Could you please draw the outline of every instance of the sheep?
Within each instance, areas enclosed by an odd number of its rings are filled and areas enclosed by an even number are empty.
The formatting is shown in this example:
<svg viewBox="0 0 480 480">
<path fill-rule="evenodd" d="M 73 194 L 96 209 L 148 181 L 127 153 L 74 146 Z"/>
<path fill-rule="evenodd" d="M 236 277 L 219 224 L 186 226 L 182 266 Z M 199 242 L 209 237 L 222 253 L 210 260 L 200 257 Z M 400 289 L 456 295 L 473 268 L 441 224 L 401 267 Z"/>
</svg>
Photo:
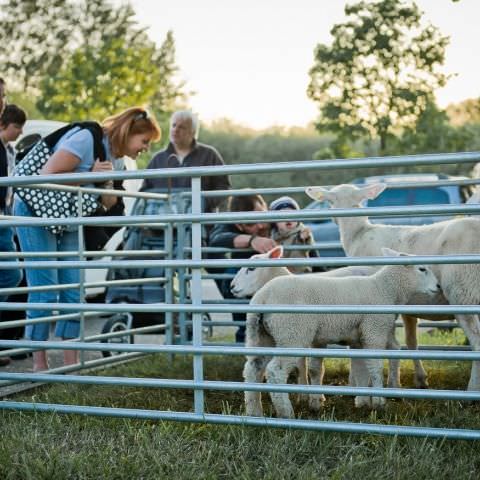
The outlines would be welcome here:
<svg viewBox="0 0 480 480">
<path fill-rule="evenodd" d="M 294 275 L 287 267 L 281 266 L 269 266 L 267 267 L 243 267 L 238 270 L 230 285 L 232 294 L 239 298 L 245 298 L 253 296 L 256 292 L 268 282 L 274 278 L 287 275 Z M 301 276 L 316 276 L 318 275 L 328 277 L 363 276 L 369 275 L 376 272 L 377 268 L 368 266 L 349 266 L 347 267 L 339 268 L 323 272 L 304 274 Z M 282 246 L 277 246 L 268 252 L 261 254 L 255 254 L 250 259 L 252 260 L 286 258 Z"/>
<path fill-rule="evenodd" d="M 231 292 L 238 298 L 250 297 L 269 281 L 274 278 L 285 275 L 293 275 L 287 267 L 279 266 L 269 266 L 267 267 L 242 267 L 236 274 L 231 283 Z M 370 275 L 376 272 L 378 268 L 371 266 L 349 266 L 315 274 L 329 277 L 362 276 Z M 401 387 L 400 378 L 400 361 L 392 358 L 389 363 L 388 387 L 397 388 Z M 311 361 L 308 369 L 312 383 L 320 384 L 323 377 L 323 366 L 321 358 L 315 357 Z M 266 253 L 253 255 L 250 259 L 274 259 L 283 257 L 283 246 L 278 246 Z M 310 394 L 309 396 L 299 395 L 299 397 L 304 399 L 308 398 L 309 408 L 315 411 L 319 410 L 324 399 L 324 395 Z M 308 384 L 306 358 L 301 358 L 298 363 L 298 384 Z M 432 303 L 432 298 L 418 293 L 411 298 L 409 303 L 416 304 Z M 361 360 L 353 359 L 349 379 L 349 383 L 353 386 L 357 385 L 353 374 Z M 405 323 L 410 318 L 414 321 L 413 329 L 415 333 L 416 318 L 410 317 L 404 318 Z M 437 295 L 439 303 L 446 303 L 441 293 Z"/>
<path fill-rule="evenodd" d="M 406 304 L 414 293 L 420 291 L 429 295 L 436 294 L 440 288 L 430 268 L 420 265 L 395 265 L 383 267 L 371 276 L 354 276 L 339 278 L 331 278 L 318 275 L 281 276 L 273 279 L 260 289 L 251 300 L 250 305 L 307 304 L 319 305 L 323 304 L 344 305 L 355 304 L 376 305 Z M 328 344 L 344 342 L 354 347 L 382 349 L 387 348 L 398 348 L 394 334 L 395 314 L 378 314 L 370 315 L 361 313 L 343 314 L 291 314 L 275 313 L 271 314 L 248 313 L 246 347 L 324 347 Z M 297 366 L 297 359 L 288 357 L 275 357 L 271 359 L 257 355 L 249 355 L 244 366 L 243 374 L 245 382 L 261 382 L 265 376 L 269 384 L 286 383 L 289 375 Z M 358 386 L 368 387 L 369 381 L 374 388 L 383 387 L 383 361 L 379 359 L 365 359 L 365 368 L 355 373 Z M 294 412 L 287 393 L 270 393 L 277 417 L 294 418 Z M 245 391 L 246 414 L 256 416 L 263 416 L 263 411 L 260 392 Z M 382 407 L 385 403 L 384 397 L 355 397 L 355 406 Z M 385 255 L 400 255 L 393 250 L 384 249 Z"/>
<path fill-rule="evenodd" d="M 251 297 L 262 287 L 268 282 L 274 278 L 287 275 L 287 276 L 294 275 L 287 267 L 279 266 L 270 266 L 268 267 L 242 267 L 236 274 L 231 283 L 231 291 L 233 295 L 239 298 L 244 298 Z M 317 275 L 333 277 L 342 277 L 356 275 L 364 276 L 376 272 L 375 268 L 367 266 L 351 266 L 323 272 L 315 273 L 311 275 Z M 324 372 L 323 367 L 323 358 L 315 357 L 310 360 L 309 371 L 311 380 L 313 384 L 321 384 Z M 314 394 L 307 396 L 299 395 L 299 399 L 308 400 L 310 410 L 318 411 L 325 400 L 324 395 Z M 399 362 L 392 359 L 389 371 L 388 385 L 394 387 L 399 386 Z M 277 246 L 268 252 L 261 254 L 255 254 L 250 259 L 275 259 L 283 257 L 284 251 L 282 246 Z M 298 362 L 298 384 L 308 384 L 307 367 L 306 358 L 302 357 Z M 350 382 L 353 386 L 355 382 L 351 374 Z"/>
<path fill-rule="evenodd" d="M 473 254 L 479 253 L 478 240 L 480 233 L 480 223 L 478 218 L 458 218 L 423 226 L 395 226 L 370 223 L 367 217 L 354 217 L 350 218 L 337 218 L 342 242 L 348 256 L 372 256 L 379 255 L 383 246 L 407 252 L 411 254 L 424 255 Z M 437 298 L 433 304 L 449 304 L 476 305 L 480 303 L 480 265 L 476 264 L 462 265 L 443 264 L 431 266 L 439 281 L 446 300 L 439 302 Z M 360 188 L 353 185 L 339 185 L 330 190 L 320 187 L 307 187 L 306 194 L 317 200 L 327 200 L 333 208 L 351 208 L 359 206 L 364 199 L 374 199 L 386 188 L 386 184 L 375 184 Z M 478 315 L 458 314 L 454 316 L 463 329 L 474 351 L 480 350 L 480 323 Z M 406 316 L 407 346 L 416 348 L 416 317 Z M 468 390 L 480 390 L 480 362 L 474 360 L 468 385 Z M 426 386 L 426 375 L 420 361 L 415 361 L 416 384 Z M 450 316 L 440 315 L 431 319 L 446 319 Z"/>
</svg>

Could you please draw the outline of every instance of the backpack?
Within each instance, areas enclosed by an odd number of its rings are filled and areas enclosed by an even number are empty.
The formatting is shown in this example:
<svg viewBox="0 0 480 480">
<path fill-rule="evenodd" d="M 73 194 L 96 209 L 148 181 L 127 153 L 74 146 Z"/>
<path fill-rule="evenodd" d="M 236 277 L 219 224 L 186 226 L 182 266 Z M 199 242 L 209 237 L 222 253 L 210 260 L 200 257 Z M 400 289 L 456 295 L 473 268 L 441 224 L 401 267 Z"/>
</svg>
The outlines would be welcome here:
<svg viewBox="0 0 480 480">
<path fill-rule="evenodd" d="M 105 161 L 105 151 L 103 145 L 103 129 L 97 122 L 91 121 L 81 122 L 71 123 L 67 125 L 32 143 L 16 153 L 16 163 L 20 161 L 36 146 L 39 141 L 43 140 L 50 150 L 56 145 L 62 136 L 70 130 L 76 127 L 89 130 L 93 137 L 94 141 L 94 158 L 98 158 L 102 161 Z"/>
<path fill-rule="evenodd" d="M 97 122 L 81 122 L 67 125 L 46 136 L 22 152 L 22 157 L 15 167 L 13 176 L 33 176 L 38 175 L 51 156 L 53 148 L 63 135 L 73 128 L 78 127 L 89 130 L 94 138 L 94 158 L 99 158 L 102 162 L 106 159 L 103 143 L 103 129 Z M 78 217 L 77 194 L 74 192 L 25 187 L 15 187 L 15 193 L 27 204 L 34 215 L 38 217 L 56 219 Z M 85 193 L 82 196 L 82 216 L 91 216 L 101 207 L 97 197 L 91 194 Z M 48 230 L 55 234 L 61 233 L 67 228 L 64 224 L 45 226 Z"/>
</svg>

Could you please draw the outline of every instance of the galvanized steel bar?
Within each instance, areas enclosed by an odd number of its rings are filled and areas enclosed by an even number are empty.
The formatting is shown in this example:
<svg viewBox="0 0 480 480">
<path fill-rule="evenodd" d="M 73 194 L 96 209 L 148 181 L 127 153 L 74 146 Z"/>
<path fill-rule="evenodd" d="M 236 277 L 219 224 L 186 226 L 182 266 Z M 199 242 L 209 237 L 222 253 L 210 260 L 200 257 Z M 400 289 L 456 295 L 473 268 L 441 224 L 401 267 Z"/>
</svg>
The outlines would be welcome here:
<svg viewBox="0 0 480 480">
<path fill-rule="evenodd" d="M 88 385 L 103 385 L 150 388 L 183 389 L 206 391 L 246 391 L 292 393 L 355 396 L 381 396 L 389 398 L 400 398 L 461 401 L 480 401 L 480 391 L 435 390 L 419 389 L 390 388 L 357 387 L 322 385 L 281 384 L 271 384 L 225 381 L 206 381 L 184 380 L 113 377 L 97 376 L 58 375 L 46 373 L 16 373 L 0 372 L 0 380 L 15 381 L 25 380 L 30 382 L 75 384 Z"/>
<path fill-rule="evenodd" d="M 16 411 L 50 412 L 66 414 L 74 414 L 121 418 L 130 418 L 144 420 L 172 421 L 205 424 L 217 424 L 279 428 L 292 428 L 311 431 L 325 431 L 346 433 L 375 434 L 401 436 L 411 436 L 433 438 L 440 438 L 460 440 L 480 440 L 480 431 L 468 429 L 451 429 L 426 427 L 398 426 L 374 424 L 305 420 L 292 420 L 258 417 L 253 417 L 218 414 L 205 414 L 199 415 L 194 413 L 103 407 L 88 407 L 52 404 L 4 401 L 0 403 L 3 408 Z"/>
<path fill-rule="evenodd" d="M 35 348 L 39 346 L 54 350 L 74 349 L 90 351 L 107 351 L 180 354 L 195 355 L 193 354 L 242 356 L 251 355 L 305 357 L 336 358 L 416 359 L 465 361 L 480 360 L 480 351 L 476 351 L 404 350 L 379 350 L 336 348 L 315 349 L 293 348 L 252 348 L 234 346 L 227 348 L 220 346 L 205 346 L 197 347 L 189 345 L 164 345 L 142 344 L 117 344 L 113 345 L 106 343 L 84 343 L 76 341 L 61 342 L 55 341 L 38 342 L 27 340 L 0 340 L 0 347 L 14 347 Z"/>
<path fill-rule="evenodd" d="M 262 213 L 236 212 L 189 214 L 170 214 L 162 216 L 162 223 L 190 223 L 199 222 L 203 224 L 224 223 L 254 223 L 262 221 L 283 221 L 288 219 L 305 220 L 316 220 L 325 218 L 350 217 L 357 217 L 366 216 L 373 217 L 423 215 L 435 215 L 440 213 L 452 215 L 465 214 L 480 214 L 480 204 L 459 204 L 436 206 L 429 205 L 415 206 L 348 208 L 309 209 L 290 211 L 289 210 Z M 81 224 L 86 225 L 133 225 L 155 223 L 159 218 L 154 215 L 134 215 L 126 217 L 117 216 L 101 217 L 89 217 L 57 219 L 47 219 L 24 217 L 0 216 L 4 226 L 16 227 L 21 226 L 39 226 L 58 225 L 77 226 Z"/>
<path fill-rule="evenodd" d="M 191 291 L 191 304 L 199 307 L 202 303 L 202 294 L 201 271 L 199 267 L 192 270 Z M 192 223 L 192 260 L 201 262 L 202 234 L 200 223 Z M 192 214 L 200 214 L 202 210 L 201 187 L 201 177 L 193 177 L 191 182 L 192 200 Z M 192 314 L 193 346 L 198 348 L 202 346 L 202 312 L 197 312 Z M 204 377 L 203 355 L 194 354 L 193 363 L 193 376 L 196 383 L 203 381 Z M 196 414 L 204 414 L 204 390 L 194 389 L 194 410 Z"/>
<path fill-rule="evenodd" d="M 110 180 L 143 179 L 149 179 L 175 177 L 195 177 L 244 174 L 258 174 L 263 173 L 270 174 L 288 171 L 303 171 L 339 169 L 368 168 L 373 166 L 378 167 L 411 166 L 468 163 L 474 163 L 480 161 L 480 152 L 460 152 L 456 153 L 426 154 L 383 157 L 375 157 L 355 159 L 313 160 L 251 164 L 224 165 L 221 169 L 217 167 L 187 167 L 121 171 L 123 172 L 59 174 L 35 176 L 34 181 L 29 177 L 13 177 L 0 179 L 0 186 L 15 186 L 51 183 L 55 184 L 74 183 L 98 183 Z"/>
<path fill-rule="evenodd" d="M 197 313 L 230 313 L 235 312 L 286 313 L 299 313 L 314 314 L 331 313 L 344 314 L 357 313 L 380 314 L 395 314 L 399 313 L 425 315 L 423 314 L 454 313 L 480 314 L 480 305 L 444 305 L 440 306 L 426 305 L 328 305 L 284 305 L 280 304 L 273 306 L 264 305 L 204 304 L 200 305 L 184 304 L 136 304 L 99 304 L 95 303 L 85 304 L 61 303 L 36 303 L 28 305 L 28 309 L 37 310 L 56 308 L 67 311 L 90 311 L 122 313 L 137 312 L 174 312 Z M 25 310 L 25 303 L 0 302 L 0 309 L 9 310 Z"/>
</svg>

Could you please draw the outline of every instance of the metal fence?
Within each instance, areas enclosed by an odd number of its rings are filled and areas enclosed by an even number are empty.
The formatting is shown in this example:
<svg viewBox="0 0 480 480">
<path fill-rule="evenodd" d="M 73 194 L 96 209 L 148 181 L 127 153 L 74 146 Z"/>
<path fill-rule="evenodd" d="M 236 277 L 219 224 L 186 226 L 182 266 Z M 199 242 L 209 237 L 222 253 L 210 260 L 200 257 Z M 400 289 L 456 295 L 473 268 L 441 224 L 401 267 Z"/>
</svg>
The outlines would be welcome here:
<svg viewBox="0 0 480 480">
<path fill-rule="evenodd" d="M 65 252 L 64 257 L 75 253 L 77 261 L 62 260 L 57 253 L 47 260 L 30 260 L 39 253 L 0 254 L 1 269 L 19 269 L 18 259 L 22 259 L 22 268 L 78 268 L 82 270 L 113 271 L 121 269 L 160 269 L 162 274 L 158 276 L 88 282 L 82 273 L 80 283 L 56 286 L 54 290 L 78 288 L 81 294 L 80 304 L 27 304 L 30 311 L 51 309 L 70 313 L 33 320 L 24 319 L 0 324 L 0 329 L 41 321 L 54 322 L 62 318 L 79 318 L 81 327 L 79 338 L 68 342 L 50 341 L 0 340 L 0 357 L 43 349 L 56 350 L 79 350 L 81 354 L 79 365 L 56 368 L 44 373 L 11 373 L 0 371 L 1 386 L 23 382 L 137 386 L 166 389 L 175 388 L 192 389 L 194 393 L 192 412 L 156 411 L 88 406 L 72 406 L 3 400 L 0 408 L 22 411 L 47 411 L 121 417 L 277 427 L 290 427 L 309 430 L 373 433 L 467 439 L 480 439 L 480 431 L 471 430 L 349 423 L 345 422 L 284 419 L 205 413 L 205 390 L 279 392 L 336 395 L 447 400 L 480 400 L 480 391 L 429 390 L 299 385 L 278 385 L 225 381 L 205 381 L 204 355 L 233 356 L 252 354 L 297 357 L 408 359 L 480 361 L 480 351 L 444 349 L 411 351 L 401 350 L 351 350 L 337 347 L 325 349 L 280 348 L 254 349 L 236 345 L 217 344 L 205 340 L 205 329 L 237 325 L 230 320 L 214 321 L 208 315 L 218 313 L 227 315 L 233 312 L 340 313 L 479 314 L 480 305 L 405 305 L 299 305 L 251 306 L 243 302 L 212 301 L 202 298 L 202 280 L 223 276 L 202 273 L 205 267 L 315 265 L 320 266 L 410 264 L 480 264 L 480 255 L 421 256 L 392 258 L 376 257 L 293 259 L 256 261 L 219 259 L 203 259 L 206 253 L 219 250 L 206 248 L 202 243 L 202 227 L 208 224 L 317 219 L 335 217 L 436 214 L 479 214 L 479 204 L 406 207 L 388 207 L 287 211 L 259 213 L 202 213 L 202 200 L 207 197 L 256 193 L 281 195 L 303 191 L 303 187 L 293 187 L 215 192 L 201 192 L 201 177 L 215 175 L 266 174 L 273 175 L 278 172 L 379 167 L 430 165 L 480 161 L 480 152 L 346 160 L 290 162 L 226 166 L 222 168 L 202 167 L 138 171 L 88 174 L 75 174 L 75 181 L 88 183 L 110 180 L 188 176 L 192 178 L 192 190 L 176 196 L 151 193 L 111 192 L 142 202 L 157 200 L 168 204 L 171 213 L 133 213 L 122 217 L 87 217 L 62 220 L 0 216 L 3 226 L 44 226 L 54 224 L 77 226 L 80 245 L 84 244 L 84 227 L 91 225 L 120 225 L 131 230 L 146 228 L 161 232 L 162 244 L 153 242 L 147 256 L 144 249 L 101 252 L 88 252 L 81 248 L 76 252 Z M 71 374 L 76 370 L 124 361 L 153 353 L 193 356 L 193 378 L 189 380 L 145 379 Z M 152 303 L 110 302 L 86 303 L 86 292 L 92 288 L 120 288 L 151 285 L 164 291 L 164 299 Z M 32 178 L 20 177 L 0 180 L 0 185 L 40 185 L 46 188 L 62 188 L 76 191 L 80 202 L 83 193 L 96 191 L 88 188 L 57 185 L 73 181 L 69 173 Z M 98 335 L 85 336 L 85 323 L 99 316 L 121 319 L 122 328 Z M 128 339 L 133 335 L 152 332 L 163 334 L 164 344 L 131 344 Z M 130 315 L 152 313 L 162 317 L 162 323 L 133 328 Z M 26 309 L 26 304 L 17 302 L 0 302 L 1 311 Z M 103 358 L 89 360 L 84 356 L 91 351 L 106 352 Z M 29 291 L 16 289 L 0 289 L 0 295 Z M 458 180 L 466 184 L 476 184 L 476 180 Z"/>
</svg>

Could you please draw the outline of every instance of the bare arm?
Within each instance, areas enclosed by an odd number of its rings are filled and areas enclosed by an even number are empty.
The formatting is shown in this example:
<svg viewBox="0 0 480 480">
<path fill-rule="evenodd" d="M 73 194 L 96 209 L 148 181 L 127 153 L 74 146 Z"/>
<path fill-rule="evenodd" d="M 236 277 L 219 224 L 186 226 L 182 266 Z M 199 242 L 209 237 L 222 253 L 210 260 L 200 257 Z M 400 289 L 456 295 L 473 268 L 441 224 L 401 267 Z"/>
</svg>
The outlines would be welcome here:
<svg viewBox="0 0 480 480">
<path fill-rule="evenodd" d="M 255 235 L 244 234 L 240 234 L 234 238 L 233 243 L 235 248 L 248 248 L 250 247 L 257 252 L 261 253 L 265 253 L 267 252 L 276 246 L 276 242 L 272 239 L 268 237 L 259 236 Z"/>
<path fill-rule="evenodd" d="M 80 162 L 80 158 L 73 154 L 65 150 L 60 149 L 52 155 L 43 167 L 40 172 L 40 174 L 47 175 L 52 174 L 69 173 L 73 172 Z"/>
</svg>

